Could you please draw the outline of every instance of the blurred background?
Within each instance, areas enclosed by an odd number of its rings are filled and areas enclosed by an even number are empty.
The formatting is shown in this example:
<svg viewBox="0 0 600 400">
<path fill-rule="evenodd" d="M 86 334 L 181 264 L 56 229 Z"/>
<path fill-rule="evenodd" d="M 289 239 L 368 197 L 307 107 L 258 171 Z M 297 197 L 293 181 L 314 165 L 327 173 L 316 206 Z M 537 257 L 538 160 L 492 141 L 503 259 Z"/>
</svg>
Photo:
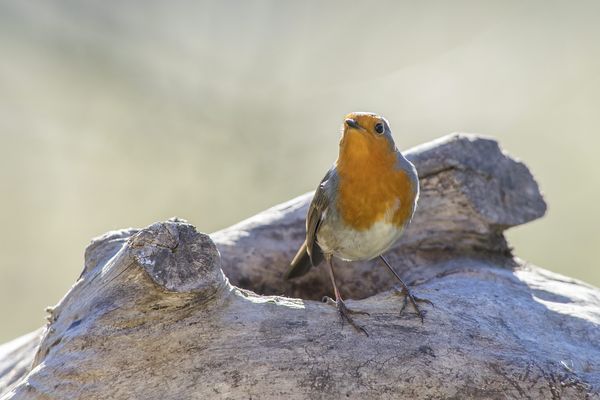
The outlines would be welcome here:
<svg viewBox="0 0 600 400">
<path fill-rule="evenodd" d="M 344 113 L 360 110 L 378 112 L 390 119 L 398 146 L 404 149 L 455 131 L 479 133 L 496 137 L 510 154 L 525 161 L 535 174 L 550 206 L 546 218 L 507 232 L 518 256 L 547 268 L 600 286 L 600 270 L 594 251 L 600 244 L 600 183 L 597 148 L 600 143 L 600 1 L 393 1 L 376 3 L 255 1 L 21 1 L 0 1 L 0 318 L 0 343 L 43 325 L 45 306 L 55 304 L 76 280 L 82 267 L 84 249 L 91 238 L 112 229 L 143 226 L 176 215 L 187 219 L 204 232 L 215 231 L 314 188 L 336 157 L 339 129 Z"/>
</svg>

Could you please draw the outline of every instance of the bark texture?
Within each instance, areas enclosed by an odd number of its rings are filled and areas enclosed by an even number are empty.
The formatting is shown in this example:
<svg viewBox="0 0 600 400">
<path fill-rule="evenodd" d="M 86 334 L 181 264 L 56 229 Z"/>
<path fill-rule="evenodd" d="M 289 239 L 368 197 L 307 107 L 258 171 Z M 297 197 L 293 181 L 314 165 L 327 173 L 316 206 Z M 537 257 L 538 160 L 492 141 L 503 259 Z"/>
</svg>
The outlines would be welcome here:
<svg viewBox="0 0 600 400">
<path fill-rule="evenodd" d="M 542 216 L 546 207 L 537 185 L 526 166 L 503 153 L 494 140 L 465 135 L 453 135 L 411 150 L 408 155 L 419 171 L 422 193 L 415 219 L 388 258 L 417 294 L 432 301 L 436 307 L 423 306 L 427 313 L 423 325 L 410 309 L 400 314 L 402 299 L 392 288 L 395 280 L 377 261 L 339 265 L 339 284 L 350 308 L 370 313 L 355 318 L 370 331 L 368 337 L 341 322 L 334 307 L 316 300 L 331 292 L 325 268 L 316 268 L 297 282 L 284 282 L 281 277 L 304 236 L 304 216 L 312 194 L 306 194 L 208 237 L 186 222 L 175 218 L 140 230 L 131 229 L 108 233 L 89 244 L 82 276 L 50 313 L 48 326 L 0 347 L 0 398 L 5 399 L 188 399 L 224 398 L 237 399 L 326 399 L 337 398 L 372 399 L 518 398 L 533 399 L 600 398 L 600 290 L 585 284 L 528 264 L 512 256 L 502 231 Z"/>
</svg>

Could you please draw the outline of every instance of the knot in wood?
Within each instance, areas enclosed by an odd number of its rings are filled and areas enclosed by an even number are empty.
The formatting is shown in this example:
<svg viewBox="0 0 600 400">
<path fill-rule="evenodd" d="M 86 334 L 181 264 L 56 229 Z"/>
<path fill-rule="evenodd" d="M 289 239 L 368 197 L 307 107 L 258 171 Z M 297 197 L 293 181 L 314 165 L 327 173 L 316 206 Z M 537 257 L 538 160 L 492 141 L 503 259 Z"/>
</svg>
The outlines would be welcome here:
<svg viewBox="0 0 600 400">
<path fill-rule="evenodd" d="M 131 237 L 128 242 L 129 251 L 136 263 L 144 269 L 156 284 L 168 291 L 175 292 L 203 292 L 207 290 L 215 290 L 222 286 L 225 282 L 221 267 L 221 260 L 220 255 L 212 239 L 206 234 L 197 232 L 193 226 L 182 220 L 168 220 L 170 221 L 156 223 L 140 231 Z"/>
</svg>

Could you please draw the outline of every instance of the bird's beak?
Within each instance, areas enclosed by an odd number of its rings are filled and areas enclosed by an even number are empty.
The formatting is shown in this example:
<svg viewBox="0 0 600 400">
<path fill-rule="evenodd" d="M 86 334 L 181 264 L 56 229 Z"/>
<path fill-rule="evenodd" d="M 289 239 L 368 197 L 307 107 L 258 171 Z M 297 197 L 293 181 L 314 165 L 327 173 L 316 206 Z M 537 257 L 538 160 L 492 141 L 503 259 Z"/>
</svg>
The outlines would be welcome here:
<svg viewBox="0 0 600 400">
<path fill-rule="evenodd" d="M 352 128 L 357 129 L 361 129 L 360 125 L 353 119 L 349 118 L 345 120 L 346 125 Z"/>
</svg>

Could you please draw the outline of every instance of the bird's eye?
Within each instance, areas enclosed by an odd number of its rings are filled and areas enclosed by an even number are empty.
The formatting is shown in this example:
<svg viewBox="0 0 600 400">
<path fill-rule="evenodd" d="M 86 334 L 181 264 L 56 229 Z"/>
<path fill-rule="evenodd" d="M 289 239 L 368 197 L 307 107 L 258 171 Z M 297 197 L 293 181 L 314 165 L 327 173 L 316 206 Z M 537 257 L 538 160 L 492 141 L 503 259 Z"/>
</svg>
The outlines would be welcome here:
<svg viewBox="0 0 600 400">
<path fill-rule="evenodd" d="M 377 123 L 374 128 L 375 130 L 378 134 L 382 134 L 384 131 L 384 125 L 381 123 Z"/>
</svg>

